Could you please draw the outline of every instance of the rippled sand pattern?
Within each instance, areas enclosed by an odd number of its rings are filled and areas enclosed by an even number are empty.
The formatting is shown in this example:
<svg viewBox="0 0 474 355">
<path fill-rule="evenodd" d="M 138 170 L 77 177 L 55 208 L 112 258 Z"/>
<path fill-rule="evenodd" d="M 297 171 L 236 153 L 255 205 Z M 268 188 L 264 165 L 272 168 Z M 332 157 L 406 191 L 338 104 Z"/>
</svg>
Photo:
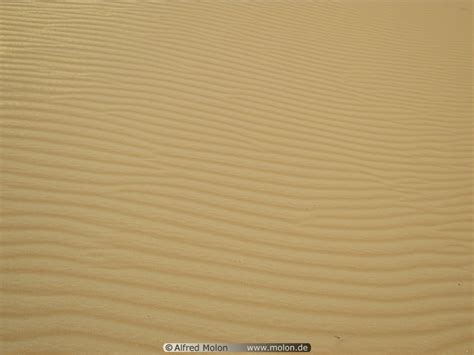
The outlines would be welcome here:
<svg viewBox="0 0 474 355">
<path fill-rule="evenodd" d="M 315 354 L 366 354 L 473 353 L 473 257 L 472 192 L 473 170 L 471 1 L 306 0 L 4 1 L 0 2 L 1 226 L 0 352 L 16 354 L 32 351 L 48 353 L 160 353 L 165 342 L 311 342 Z"/>
</svg>

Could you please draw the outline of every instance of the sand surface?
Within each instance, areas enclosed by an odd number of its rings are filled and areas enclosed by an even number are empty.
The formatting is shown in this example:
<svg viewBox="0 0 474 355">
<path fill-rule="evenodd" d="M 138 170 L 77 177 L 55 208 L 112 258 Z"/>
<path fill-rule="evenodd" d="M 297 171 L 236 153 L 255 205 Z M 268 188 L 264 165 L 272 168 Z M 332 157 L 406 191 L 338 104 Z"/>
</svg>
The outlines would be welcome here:
<svg viewBox="0 0 474 355">
<path fill-rule="evenodd" d="M 1 284 L 0 353 L 159 353 L 164 342 L 311 342 L 315 354 L 368 354 L 473 353 L 472 116 L 471 1 L 254 0 L 70 1 L 4 1 L 0 1 L 1 177 Z"/>
</svg>

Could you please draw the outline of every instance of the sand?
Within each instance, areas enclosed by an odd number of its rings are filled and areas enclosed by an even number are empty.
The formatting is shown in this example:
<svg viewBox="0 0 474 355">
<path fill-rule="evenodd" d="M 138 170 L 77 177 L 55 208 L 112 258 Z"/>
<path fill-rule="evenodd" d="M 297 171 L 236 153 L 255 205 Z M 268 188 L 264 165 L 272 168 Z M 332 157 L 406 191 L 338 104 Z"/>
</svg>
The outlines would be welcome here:
<svg viewBox="0 0 474 355">
<path fill-rule="evenodd" d="M 310 342 L 317 354 L 461 354 L 474 352 L 473 316 L 472 139 L 472 3 L 468 1 L 309 0 L 5 1 L 0 2 L 1 108 L 1 353 L 160 353 L 164 342 Z"/>
</svg>

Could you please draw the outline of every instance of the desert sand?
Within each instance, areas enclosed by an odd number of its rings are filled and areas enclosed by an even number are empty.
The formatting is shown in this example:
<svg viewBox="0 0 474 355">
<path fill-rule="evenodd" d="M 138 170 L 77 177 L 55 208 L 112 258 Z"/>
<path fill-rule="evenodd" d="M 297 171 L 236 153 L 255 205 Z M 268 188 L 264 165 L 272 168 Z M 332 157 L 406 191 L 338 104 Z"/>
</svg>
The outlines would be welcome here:
<svg viewBox="0 0 474 355">
<path fill-rule="evenodd" d="M 472 137 L 472 3 L 468 1 L 309 0 L 5 1 L 0 2 L 1 138 L 1 288 L 0 353 L 160 353 L 164 342 L 309 342 L 317 354 L 472 354 L 474 350 L 473 318 Z"/>
</svg>

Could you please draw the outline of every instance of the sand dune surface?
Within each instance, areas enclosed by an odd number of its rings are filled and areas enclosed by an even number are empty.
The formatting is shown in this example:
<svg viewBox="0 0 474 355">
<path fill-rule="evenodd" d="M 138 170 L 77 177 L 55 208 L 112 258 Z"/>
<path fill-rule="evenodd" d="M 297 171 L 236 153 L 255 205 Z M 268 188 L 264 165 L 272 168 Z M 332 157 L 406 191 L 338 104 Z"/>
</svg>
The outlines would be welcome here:
<svg viewBox="0 0 474 355">
<path fill-rule="evenodd" d="M 0 1 L 1 233 L 0 353 L 161 353 L 164 342 L 309 342 L 317 354 L 472 354 L 474 350 L 472 187 L 472 1 L 305 0 L 15 1 Z"/>
</svg>

